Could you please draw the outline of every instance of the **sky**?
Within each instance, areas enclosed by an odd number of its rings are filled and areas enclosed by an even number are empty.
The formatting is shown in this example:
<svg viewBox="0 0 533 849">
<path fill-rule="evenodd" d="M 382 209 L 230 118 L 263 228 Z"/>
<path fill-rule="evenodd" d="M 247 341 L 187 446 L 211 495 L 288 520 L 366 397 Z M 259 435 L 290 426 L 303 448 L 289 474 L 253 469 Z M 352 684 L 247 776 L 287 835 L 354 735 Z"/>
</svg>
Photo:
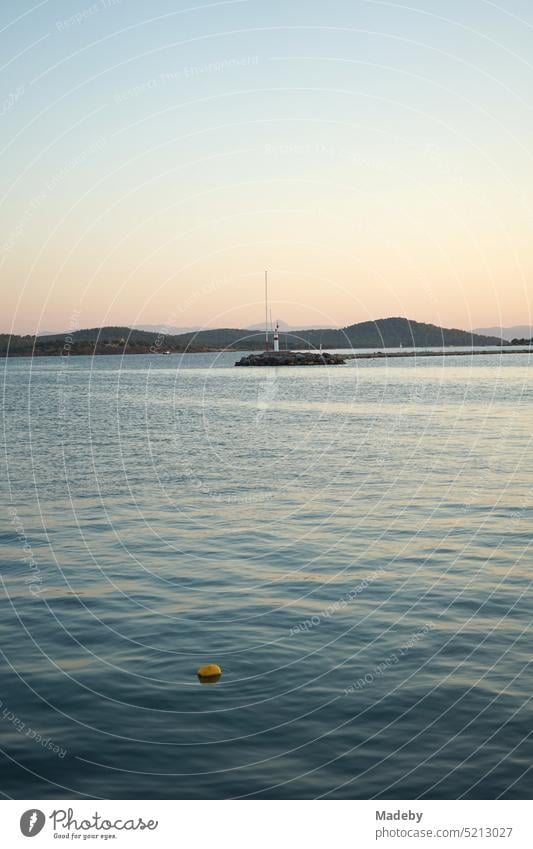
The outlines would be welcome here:
<svg viewBox="0 0 533 849">
<path fill-rule="evenodd" d="M 532 324 L 533 126 L 533 9 L 530 0 L 414 0 L 406 4 L 381 0 L 233 0 L 207 3 L 190 0 L 42 0 L 11 0 L 0 5 L 1 74 L 0 107 L 1 187 L 0 216 L 1 332 L 30 333 L 112 325 L 153 325 L 185 327 L 241 327 L 260 322 L 263 315 L 263 274 L 268 268 L 273 316 L 293 325 L 331 326 L 400 315 L 449 327 Z"/>
</svg>

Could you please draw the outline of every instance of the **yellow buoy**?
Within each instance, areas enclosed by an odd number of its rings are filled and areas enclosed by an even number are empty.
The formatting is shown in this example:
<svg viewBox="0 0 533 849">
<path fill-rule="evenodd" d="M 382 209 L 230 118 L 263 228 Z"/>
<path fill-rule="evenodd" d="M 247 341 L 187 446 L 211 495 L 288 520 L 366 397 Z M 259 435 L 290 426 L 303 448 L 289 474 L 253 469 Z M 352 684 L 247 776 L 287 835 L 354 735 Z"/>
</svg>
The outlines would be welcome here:
<svg viewBox="0 0 533 849">
<path fill-rule="evenodd" d="M 206 682 L 213 682 L 219 679 L 222 675 L 222 671 L 219 665 L 215 664 L 208 664 L 203 666 L 198 669 L 197 674 L 200 680 Z"/>
</svg>

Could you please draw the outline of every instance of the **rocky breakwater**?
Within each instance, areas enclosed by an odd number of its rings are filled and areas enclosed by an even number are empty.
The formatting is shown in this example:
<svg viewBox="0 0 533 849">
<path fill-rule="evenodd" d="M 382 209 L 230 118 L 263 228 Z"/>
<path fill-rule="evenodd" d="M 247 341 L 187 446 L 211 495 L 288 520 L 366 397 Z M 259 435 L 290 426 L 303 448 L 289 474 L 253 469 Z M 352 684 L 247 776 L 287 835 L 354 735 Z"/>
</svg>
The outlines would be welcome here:
<svg viewBox="0 0 533 849">
<path fill-rule="evenodd" d="M 238 366 L 285 366 L 338 365 L 345 363 L 347 357 L 337 354 L 333 354 L 326 352 L 313 351 L 309 352 L 301 352 L 283 351 L 277 352 L 269 351 L 256 354 L 250 354 L 243 357 L 234 364 Z"/>
</svg>

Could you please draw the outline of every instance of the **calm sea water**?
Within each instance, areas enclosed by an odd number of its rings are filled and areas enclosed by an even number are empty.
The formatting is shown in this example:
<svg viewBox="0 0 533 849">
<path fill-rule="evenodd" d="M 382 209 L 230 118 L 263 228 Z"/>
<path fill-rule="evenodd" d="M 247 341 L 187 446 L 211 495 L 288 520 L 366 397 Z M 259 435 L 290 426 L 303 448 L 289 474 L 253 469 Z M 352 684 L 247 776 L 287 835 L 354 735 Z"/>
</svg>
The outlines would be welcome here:
<svg viewBox="0 0 533 849">
<path fill-rule="evenodd" d="M 236 369 L 232 354 L 183 356 L 14 359 L 3 362 L 5 459 L 0 602 L 0 791 L 14 798 L 100 797 L 105 798 L 458 798 L 531 797 L 533 789 L 532 551 L 533 503 L 533 384 L 527 355 L 352 362 L 339 368 Z M 225 673 L 218 684 L 201 686 L 194 673 L 205 662 L 219 662 Z"/>
</svg>

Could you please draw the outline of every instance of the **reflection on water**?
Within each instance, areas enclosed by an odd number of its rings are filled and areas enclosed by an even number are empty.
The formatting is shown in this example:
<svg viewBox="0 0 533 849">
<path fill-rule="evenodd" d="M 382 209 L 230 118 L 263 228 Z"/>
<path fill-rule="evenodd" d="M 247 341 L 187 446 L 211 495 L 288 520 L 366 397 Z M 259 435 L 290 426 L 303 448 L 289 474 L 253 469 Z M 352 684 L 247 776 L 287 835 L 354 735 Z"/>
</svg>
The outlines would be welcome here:
<svg viewBox="0 0 533 849">
<path fill-rule="evenodd" d="M 527 356 L 350 362 L 340 368 L 233 369 L 233 354 L 157 358 L 144 356 L 22 360 L 5 362 L 6 455 L 0 635 L 3 658 L 0 686 L 1 791 L 16 798 L 99 797 L 217 798 L 222 797 L 529 797 L 531 759 L 531 542 L 533 475 L 530 462 L 532 386 Z M 216 686 L 202 687 L 195 670 L 212 661 L 224 670 Z"/>
</svg>

